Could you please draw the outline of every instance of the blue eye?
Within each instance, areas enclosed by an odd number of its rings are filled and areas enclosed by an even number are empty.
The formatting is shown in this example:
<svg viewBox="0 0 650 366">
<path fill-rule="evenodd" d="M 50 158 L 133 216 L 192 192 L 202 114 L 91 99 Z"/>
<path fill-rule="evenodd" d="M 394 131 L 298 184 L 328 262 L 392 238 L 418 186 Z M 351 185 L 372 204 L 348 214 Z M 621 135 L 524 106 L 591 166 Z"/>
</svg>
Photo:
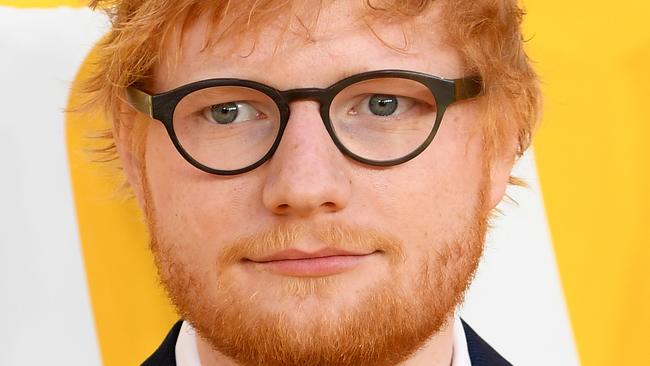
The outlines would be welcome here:
<svg viewBox="0 0 650 366">
<path fill-rule="evenodd" d="M 250 104 L 246 102 L 228 102 L 226 103 L 216 104 L 204 109 L 203 114 L 205 118 L 212 122 L 223 125 L 230 124 L 236 122 L 242 122 L 259 119 L 265 115 L 260 112 Z"/>
<path fill-rule="evenodd" d="M 393 114 L 397 109 L 399 105 L 398 98 L 392 95 L 387 95 L 375 94 L 368 99 L 368 108 L 371 113 L 380 116 L 388 116 Z"/>
<path fill-rule="evenodd" d="M 364 98 L 364 99 L 349 110 L 348 111 L 348 115 L 361 115 L 383 117 L 398 117 L 402 114 L 408 112 L 417 102 L 413 99 L 408 97 L 385 94 L 372 94 Z"/>
<path fill-rule="evenodd" d="M 237 104 L 233 102 L 214 105 L 209 108 L 210 116 L 213 121 L 219 124 L 227 124 L 233 122 L 236 118 L 239 113 Z"/>
</svg>

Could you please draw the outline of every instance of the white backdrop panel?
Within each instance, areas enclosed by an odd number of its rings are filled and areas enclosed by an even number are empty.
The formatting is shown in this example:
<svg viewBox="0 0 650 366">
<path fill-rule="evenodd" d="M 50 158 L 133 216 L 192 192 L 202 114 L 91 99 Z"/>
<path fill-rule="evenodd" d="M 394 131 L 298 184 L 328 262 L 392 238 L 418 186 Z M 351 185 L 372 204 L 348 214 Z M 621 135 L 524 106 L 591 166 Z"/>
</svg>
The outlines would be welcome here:
<svg viewBox="0 0 650 366">
<path fill-rule="evenodd" d="M 559 277 L 552 244 L 550 237 L 532 151 L 531 148 L 515 166 L 514 175 L 524 179 L 530 188 L 510 187 L 507 192 L 518 204 L 503 202 L 498 206 L 504 214 L 492 221 L 494 229 L 490 231 L 486 244 L 485 254 L 461 311 L 462 316 L 477 332 L 514 365 L 546 366 L 550 365 L 567 366 L 579 365 L 577 354 Z"/>
<path fill-rule="evenodd" d="M 0 294 L 0 310 L 3 326 L 0 336 L 0 365 L 100 365 L 100 360 L 82 260 L 71 190 L 66 148 L 63 110 L 66 106 L 69 86 L 87 52 L 105 29 L 105 18 L 88 10 L 56 9 L 17 9 L 0 7 L 0 106 L 0 129 L 1 133 L 0 158 L 2 169 L 0 184 Z"/>
</svg>

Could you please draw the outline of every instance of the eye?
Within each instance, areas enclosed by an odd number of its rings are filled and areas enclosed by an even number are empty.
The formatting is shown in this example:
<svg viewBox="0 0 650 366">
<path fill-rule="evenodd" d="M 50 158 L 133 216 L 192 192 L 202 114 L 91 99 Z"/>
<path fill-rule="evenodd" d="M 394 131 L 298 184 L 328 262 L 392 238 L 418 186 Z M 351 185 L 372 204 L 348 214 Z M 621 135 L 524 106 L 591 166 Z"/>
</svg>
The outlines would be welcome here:
<svg viewBox="0 0 650 366">
<path fill-rule="evenodd" d="M 374 95 L 369 98 L 368 105 L 369 110 L 374 114 L 380 116 L 387 116 L 392 114 L 396 111 L 399 104 L 398 99 L 394 96 L 390 95 Z"/>
<path fill-rule="evenodd" d="M 401 114 L 408 110 L 413 106 L 414 102 L 411 98 L 403 97 L 399 97 L 394 95 L 382 94 L 374 94 L 365 98 L 357 105 L 351 109 L 348 113 L 352 115 L 360 114 L 369 114 L 384 117 Z"/>
<path fill-rule="evenodd" d="M 216 104 L 206 108 L 203 111 L 203 116 L 211 122 L 223 125 L 238 122 L 242 122 L 264 118 L 264 114 L 259 111 L 250 104 L 246 102 L 241 102 L 231 102 Z"/>
</svg>

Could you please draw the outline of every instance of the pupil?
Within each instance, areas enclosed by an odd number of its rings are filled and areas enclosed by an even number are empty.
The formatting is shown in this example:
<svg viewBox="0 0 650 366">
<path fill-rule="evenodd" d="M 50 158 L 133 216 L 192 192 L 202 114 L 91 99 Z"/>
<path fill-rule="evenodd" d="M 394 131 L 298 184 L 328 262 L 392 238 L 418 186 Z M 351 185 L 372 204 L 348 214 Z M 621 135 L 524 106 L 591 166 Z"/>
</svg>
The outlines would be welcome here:
<svg viewBox="0 0 650 366">
<path fill-rule="evenodd" d="M 369 108 L 372 113 L 379 116 L 388 116 L 394 113 L 398 106 L 398 101 L 396 97 L 391 95 L 373 95 L 369 101 Z"/>
<path fill-rule="evenodd" d="M 211 113 L 214 121 L 220 124 L 227 124 L 233 122 L 236 118 L 238 114 L 238 108 L 237 104 L 233 102 L 224 103 L 212 106 L 211 109 Z"/>
</svg>

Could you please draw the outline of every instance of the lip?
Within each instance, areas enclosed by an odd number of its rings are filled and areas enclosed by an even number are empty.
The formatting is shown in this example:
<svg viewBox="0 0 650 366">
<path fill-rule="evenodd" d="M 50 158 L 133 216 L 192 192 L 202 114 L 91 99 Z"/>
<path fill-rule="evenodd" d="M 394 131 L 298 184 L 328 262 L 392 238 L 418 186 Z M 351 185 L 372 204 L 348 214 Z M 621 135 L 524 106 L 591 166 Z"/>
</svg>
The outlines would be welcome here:
<svg viewBox="0 0 650 366">
<path fill-rule="evenodd" d="M 371 252 L 354 252 L 331 248 L 327 247 L 313 252 L 307 252 L 297 249 L 292 248 L 280 251 L 267 256 L 262 257 L 258 259 L 247 258 L 248 260 L 259 263 L 271 262 L 272 261 L 290 260 L 313 259 L 337 256 L 363 256 L 373 253 Z"/>
<path fill-rule="evenodd" d="M 366 259 L 378 251 L 364 252 L 352 252 L 338 249 L 326 248 L 313 252 L 306 252 L 293 248 L 278 252 L 256 259 L 247 258 L 246 260 L 260 269 L 273 272 L 282 275 L 296 277 L 319 277 L 337 274 L 353 269 Z"/>
</svg>

